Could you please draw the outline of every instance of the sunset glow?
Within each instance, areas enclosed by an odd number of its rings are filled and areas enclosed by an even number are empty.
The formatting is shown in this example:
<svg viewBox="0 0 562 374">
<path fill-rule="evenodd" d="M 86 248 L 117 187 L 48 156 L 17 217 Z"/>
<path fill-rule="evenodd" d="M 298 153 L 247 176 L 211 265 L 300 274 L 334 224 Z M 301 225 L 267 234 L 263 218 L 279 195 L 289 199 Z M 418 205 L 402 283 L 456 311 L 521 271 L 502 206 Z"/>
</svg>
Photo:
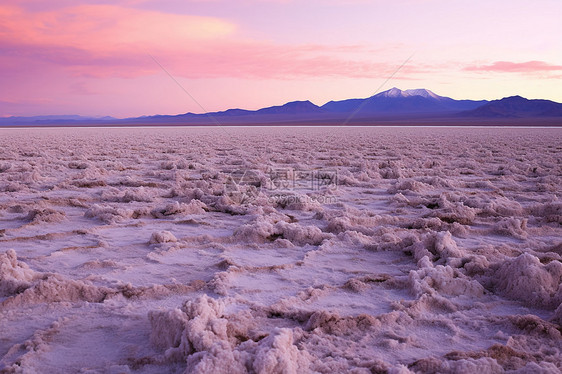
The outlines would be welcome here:
<svg viewBox="0 0 562 374">
<path fill-rule="evenodd" d="M 238 2 L 218 0 L 179 1 L 175 0 L 65 1 L 7 0 L 0 5 L 0 116 L 62 114 L 126 117 L 131 116 L 201 112 L 201 108 L 182 92 L 150 56 L 154 58 L 188 90 L 207 111 L 237 107 L 253 109 L 294 100 L 309 100 L 320 105 L 330 100 L 370 96 L 410 55 L 414 56 L 385 88 L 428 88 L 440 95 L 463 99 L 495 99 L 513 95 L 562 101 L 562 27 L 559 21 L 562 5 L 558 0 L 545 0 L 533 3 L 522 1 L 489 1 L 400 0 L 395 2 L 350 0 L 311 1 L 287 0 L 246 0 Z"/>
</svg>

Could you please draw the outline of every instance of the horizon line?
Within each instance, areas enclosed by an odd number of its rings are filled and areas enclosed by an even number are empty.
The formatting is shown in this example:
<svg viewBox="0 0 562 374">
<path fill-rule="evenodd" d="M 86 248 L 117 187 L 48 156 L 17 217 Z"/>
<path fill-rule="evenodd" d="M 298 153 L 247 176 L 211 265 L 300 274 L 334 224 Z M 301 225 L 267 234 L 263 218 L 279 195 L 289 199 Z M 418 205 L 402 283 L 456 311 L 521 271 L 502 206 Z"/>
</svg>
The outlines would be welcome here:
<svg viewBox="0 0 562 374">
<path fill-rule="evenodd" d="M 271 105 L 255 109 L 247 109 L 238 107 L 234 108 L 229 108 L 221 110 L 197 113 L 198 112 L 183 112 L 172 114 L 144 114 L 136 116 L 120 117 L 116 117 L 109 115 L 87 115 L 74 113 L 54 114 L 19 115 L 6 115 L 0 114 L 0 119 L 19 118 L 52 117 L 60 117 L 64 116 L 73 117 L 82 117 L 86 120 L 102 120 L 107 117 L 110 120 L 117 120 L 140 119 L 144 117 L 169 116 L 172 117 L 189 114 L 196 115 L 201 115 L 223 113 L 232 110 L 242 110 L 252 112 L 270 108 L 281 107 L 288 104 L 303 102 L 309 102 L 317 107 L 321 108 L 329 103 L 353 100 L 366 100 L 379 95 L 383 94 L 397 88 L 400 92 L 423 90 L 430 92 L 441 98 L 446 98 L 458 101 L 482 101 L 491 102 L 513 97 L 521 97 L 527 100 L 540 100 L 553 102 L 558 104 L 562 104 L 562 102 L 558 102 L 550 99 L 534 98 L 530 99 L 517 94 L 489 100 L 487 99 L 461 99 L 444 96 L 437 94 L 431 90 L 426 88 L 402 89 L 395 87 L 388 89 L 367 97 L 356 97 L 338 100 L 330 100 L 321 105 L 315 103 L 309 99 L 305 100 L 298 100 L 288 101 L 282 104 Z"/>
</svg>

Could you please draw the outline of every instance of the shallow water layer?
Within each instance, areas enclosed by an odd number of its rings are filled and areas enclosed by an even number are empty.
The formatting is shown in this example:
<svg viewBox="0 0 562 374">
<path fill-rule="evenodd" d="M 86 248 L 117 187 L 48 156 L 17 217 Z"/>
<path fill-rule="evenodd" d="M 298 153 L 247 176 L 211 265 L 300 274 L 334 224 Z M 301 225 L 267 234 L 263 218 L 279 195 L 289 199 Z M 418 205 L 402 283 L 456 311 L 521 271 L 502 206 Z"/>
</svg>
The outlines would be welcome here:
<svg viewBox="0 0 562 374">
<path fill-rule="evenodd" d="M 453 128 L 224 128 L 34 129 L 1 129 L 0 134 L 0 372 L 121 373 L 334 373 L 389 373 L 561 372 L 562 277 L 562 203 L 559 196 L 562 177 L 562 129 Z"/>
</svg>

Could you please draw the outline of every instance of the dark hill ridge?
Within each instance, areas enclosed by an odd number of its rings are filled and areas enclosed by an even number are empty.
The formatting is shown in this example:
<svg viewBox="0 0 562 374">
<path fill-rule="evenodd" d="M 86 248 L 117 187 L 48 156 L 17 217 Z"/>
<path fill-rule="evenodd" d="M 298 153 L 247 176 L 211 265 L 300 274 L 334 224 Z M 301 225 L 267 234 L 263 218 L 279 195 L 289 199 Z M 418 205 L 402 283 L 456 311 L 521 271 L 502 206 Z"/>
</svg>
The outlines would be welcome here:
<svg viewBox="0 0 562 374">
<path fill-rule="evenodd" d="M 230 109 L 223 111 L 198 114 L 190 113 L 175 115 L 156 115 L 122 119 L 108 117 L 96 118 L 73 116 L 16 117 L 0 118 L 0 126 L 9 126 L 104 125 L 166 124 L 185 125 L 194 124 L 198 125 L 235 124 L 292 124 L 296 123 L 327 124 L 357 123 L 366 124 L 395 122 L 422 123 L 451 123 L 467 121 L 472 123 L 492 119 L 507 121 L 511 118 L 546 118 L 555 125 L 562 124 L 562 104 L 547 100 L 529 100 L 519 96 L 515 96 L 493 101 L 458 100 L 438 95 L 426 89 L 401 90 L 396 87 L 367 98 L 331 101 L 319 107 L 310 101 L 294 101 L 282 105 L 269 107 L 256 110 Z"/>
<path fill-rule="evenodd" d="M 300 119 L 322 118 L 326 111 L 309 101 L 296 101 L 277 106 L 268 107 L 256 110 L 234 109 L 230 109 L 223 111 L 198 114 L 194 113 L 188 113 L 177 115 L 168 115 L 148 116 L 140 118 L 131 118 L 123 120 L 127 123 L 143 122 L 144 123 L 162 123 L 166 122 L 175 123 L 215 123 L 242 123 L 244 122 L 253 123 L 257 121 L 270 122 L 294 121 Z"/>
<path fill-rule="evenodd" d="M 473 109 L 488 102 L 487 101 L 457 100 L 437 95 L 429 90 L 423 89 L 407 90 L 403 91 L 397 88 L 393 88 L 365 99 L 354 99 L 339 101 L 330 101 L 321 107 L 329 112 L 347 113 L 351 113 L 359 109 L 358 115 L 381 113 L 387 114 L 392 113 L 404 114 L 405 113 L 450 113 Z"/>
<path fill-rule="evenodd" d="M 458 115 L 465 117 L 472 117 L 495 118 L 501 117 L 508 118 L 550 117 L 562 117 L 562 104 L 547 100 L 540 100 L 536 99 L 532 100 L 527 99 L 520 96 L 513 96 L 497 100 L 492 101 L 477 108 L 469 111 L 462 112 Z"/>
<path fill-rule="evenodd" d="M 325 111 L 318 106 L 309 101 L 294 101 L 281 106 L 275 106 L 261 109 L 254 112 L 257 114 L 290 114 L 313 113 L 324 113 Z"/>
<path fill-rule="evenodd" d="M 265 115 L 274 114 L 295 114 L 318 113 L 322 113 L 326 112 L 316 105 L 309 101 L 293 101 L 283 105 L 268 107 L 257 110 L 231 109 L 224 111 L 216 112 L 212 112 L 205 114 L 198 114 L 188 113 L 184 115 L 202 116 L 211 115 L 216 117 L 231 116 Z"/>
</svg>

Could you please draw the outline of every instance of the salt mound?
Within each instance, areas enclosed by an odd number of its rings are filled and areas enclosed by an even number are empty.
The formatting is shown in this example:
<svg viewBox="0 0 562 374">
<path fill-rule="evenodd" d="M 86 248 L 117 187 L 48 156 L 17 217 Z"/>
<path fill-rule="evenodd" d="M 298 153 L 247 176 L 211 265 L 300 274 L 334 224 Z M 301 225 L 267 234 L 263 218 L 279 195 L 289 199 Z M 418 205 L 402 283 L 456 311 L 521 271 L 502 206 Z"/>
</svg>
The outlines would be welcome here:
<svg viewBox="0 0 562 374">
<path fill-rule="evenodd" d="M 223 318 L 224 306 L 223 302 L 211 298 L 206 295 L 202 295 L 196 300 L 186 302 L 181 310 L 177 309 L 170 311 L 153 311 L 149 312 L 149 319 L 151 323 L 151 342 L 157 346 L 168 350 L 167 355 L 175 353 L 169 348 L 178 348 L 179 352 L 174 352 L 186 357 L 192 353 L 210 349 L 215 342 L 220 341 L 227 340 L 227 333 L 226 328 L 227 320 Z"/>
<path fill-rule="evenodd" d="M 307 372 L 310 361 L 309 354 L 298 349 L 294 344 L 294 334 L 292 329 L 275 329 L 264 339 L 250 340 L 244 332 L 253 321 L 252 317 L 228 316 L 224 314 L 225 302 L 203 295 L 194 300 L 187 301 L 181 309 L 148 312 L 151 325 L 151 342 L 159 348 L 165 350 L 164 357 L 169 360 L 176 361 L 185 360 L 187 364 L 186 373 L 291 373 Z"/>
<path fill-rule="evenodd" d="M 304 194 L 292 193 L 286 193 L 279 196 L 273 196 L 269 198 L 270 201 L 275 203 L 276 207 L 289 210 L 306 211 L 312 211 L 316 212 L 322 210 L 322 205 L 315 199 L 310 196 Z"/>
<path fill-rule="evenodd" d="M 150 342 L 159 349 L 177 348 L 180 344 L 183 331 L 185 328 L 188 320 L 186 315 L 178 308 L 165 311 L 151 311 L 148 315 L 151 326 Z"/>
<path fill-rule="evenodd" d="M 402 175 L 402 165 L 400 162 L 390 161 L 385 161 L 378 164 L 379 172 L 380 176 L 384 179 L 399 179 Z"/>
<path fill-rule="evenodd" d="M 194 353 L 188 357 L 186 361 L 187 365 L 184 374 L 244 374 L 249 372 L 247 368 L 250 366 L 251 356 L 245 351 L 235 350 L 229 349 L 228 345 L 224 342 L 219 342 L 211 347 L 208 351 Z M 249 345 L 252 343 L 248 343 L 244 345 Z"/>
<path fill-rule="evenodd" d="M 402 193 L 407 194 L 410 192 L 420 192 L 433 189 L 433 187 L 423 182 L 411 179 L 401 179 L 396 180 L 398 181 L 392 185 L 387 191 L 389 194 L 393 194 Z"/>
<path fill-rule="evenodd" d="M 0 184 L 0 191 L 3 192 L 17 192 L 22 190 L 26 188 L 25 186 L 14 182 L 7 182 L 9 183 L 4 183 Z"/>
<path fill-rule="evenodd" d="M 553 322 L 558 324 L 558 325 L 562 326 L 562 303 L 561 303 L 556 310 L 552 319 Z"/>
<path fill-rule="evenodd" d="M 288 218 L 284 216 L 265 216 L 259 215 L 252 224 L 243 225 L 235 231 L 234 236 L 239 239 L 250 242 L 256 242 L 261 243 L 278 239 L 286 239 L 296 245 L 307 245 L 305 244 L 317 245 L 321 244 L 323 240 L 327 239 L 333 236 L 333 235 L 322 232 L 322 230 L 316 226 L 303 226 L 297 223 L 290 223 L 283 220 Z"/>
<path fill-rule="evenodd" d="M 514 259 L 506 261 L 501 265 L 495 275 L 496 288 L 507 296 L 521 301 L 529 305 L 539 305 L 545 307 L 555 309 L 562 301 L 562 293 L 560 285 L 562 281 L 562 262 L 554 260 L 546 265 L 541 264 L 540 260 L 536 257 L 528 253 L 524 253 Z"/>
<path fill-rule="evenodd" d="M 438 204 L 439 208 L 432 212 L 430 216 L 436 217 L 447 223 L 452 223 L 456 222 L 463 225 L 471 225 L 474 221 L 478 210 L 472 207 L 470 207 L 464 204 L 462 197 L 458 196 L 455 194 L 448 194 L 444 193 L 440 195 Z"/>
<path fill-rule="evenodd" d="M 225 305 L 223 301 L 216 300 L 204 295 L 193 301 L 188 301 L 182 308 L 188 321 L 182 337 L 188 342 L 188 352 L 208 350 L 217 341 L 222 341 L 227 339 L 227 321 L 224 317 L 224 311 Z"/>
<path fill-rule="evenodd" d="M 411 270 L 408 277 L 408 281 L 409 287 L 414 294 L 419 297 L 425 293 L 434 295 L 437 291 L 440 293 L 452 296 L 460 296 L 464 295 L 478 297 L 484 295 L 484 289 L 481 284 L 461 273 L 459 269 L 455 269 L 450 266 L 446 266 L 438 265 L 433 267 L 426 256 L 420 262 L 422 268 L 417 270 Z"/>
<path fill-rule="evenodd" d="M 548 362 L 543 362 L 537 363 L 533 362 L 529 362 L 523 367 L 518 370 L 513 371 L 512 373 L 517 374 L 560 374 L 560 367 L 552 363 Z"/>
<path fill-rule="evenodd" d="M 149 190 L 144 187 L 140 187 L 136 188 L 129 188 L 123 191 L 116 188 L 111 188 L 107 190 L 102 192 L 101 199 L 105 201 L 126 203 L 137 202 L 152 202 L 154 198 L 153 194 Z"/>
<path fill-rule="evenodd" d="M 494 227 L 494 231 L 499 234 L 511 236 L 523 240 L 527 238 L 527 219 L 519 219 L 511 217 L 509 218 L 505 218 L 496 223 Z"/>
<path fill-rule="evenodd" d="M 156 244 L 172 242 L 177 242 L 177 239 L 171 232 L 167 231 L 160 231 L 152 234 L 150 239 L 149 244 Z"/>
<path fill-rule="evenodd" d="M 449 230 L 443 232 L 432 232 L 425 235 L 421 241 L 415 243 L 412 247 L 415 259 L 418 261 L 425 257 L 429 258 L 433 262 L 438 262 L 457 267 L 460 265 L 460 261 L 464 254 L 458 247 Z"/>
<path fill-rule="evenodd" d="M 329 238 L 331 236 L 324 233 L 316 226 L 303 226 L 296 223 L 289 223 L 282 221 L 275 224 L 272 235 L 279 235 L 280 238 L 286 239 L 297 245 L 303 245 L 307 244 L 318 245 L 325 239 Z"/>
<path fill-rule="evenodd" d="M 208 194 L 201 198 L 203 202 L 216 211 L 226 213 L 233 215 L 243 215 L 247 214 L 248 210 L 247 204 L 254 201 L 254 197 L 257 196 L 257 192 L 242 193 L 230 194 L 219 196 L 214 196 Z"/>
<path fill-rule="evenodd" d="M 357 316 L 341 316 L 336 312 L 330 312 L 325 310 L 321 310 L 313 313 L 309 318 L 305 325 L 305 330 L 310 331 L 320 331 L 324 333 L 335 335 L 343 335 L 348 334 L 352 331 L 357 330 L 365 331 L 373 327 L 381 327 L 381 322 L 373 316 L 366 314 L 361 314 Z"/>
<path fill-rule="evenodd" d="M 13 249 L 9 249 L 5 254 L 0 254 L 0 296 L 9 296 L 21 292 L 30 287 L 36 273 L 27 266 L 24 262 L 18 261 L 16 253 Z"/>
<path fill-rule="evenodd" d="M 41 175 L 40 173 L 35 170 L 33 170 L 35 171 L 18 174 L 18 180 L 26 184 L 33 184 L 34 182 L 38 182 L 44 179 Z"/>
<path fill-rule="evenodd" d="M 386 224 L 395 223 L 399 218 L 388 215 L 377 215 L 367 211 L 364 211 L 343 205 L 340 209 L 328 211 L 329 210 L 321 211 L 314 218 L 327 220 L 327 231 L 337 234 L 347 231 L 356 231 L 368 235 L 373 235 L 375 228 L 379 227 Z"/>
<path fill-rule="evenodd" d="M 65 218 L 65 214 L 62 212 L 54 210 L 55 209 L 46 208 L 44 209 L 34 209 L 30 211 L 27 215 L 25 219 L 31 222 L 29 224 L 51 223 L 55 223 L 62 222 Z"/>
<path fill-rule="evenodd" d="M 85 212 L 84 216 L 88 218 L 94 218 L 98 219 L 107 224 L 112 224 L 121 222 L 133 216 L 134 211 L 126 209 L 116 208 L 109 206 L 95 204 Z"/>
<path fill-rule="evenodd" d="M 17 260 L 16 252 L 12 249 L 3 254 L 0 254 L 0 296 L 14 296 L 4 301 L 4 304 L 17 305 L 46 302 L 77 301 L 99 302 L 103 301 L 108 294 L 114 293 L 111 289 L 95 286 L 88 282 L 65 279 L 59 275 L 49 275 L 36 272 L 29 268 L 27 264 Z"/>
<path fill-rule="evenodd" d="M 469 358 L 452 361 L 442 360 L 433 357 L 417 361 L 413 366 L 414 372 L 419 373 L 432 373 L 455 374 L 471 374 L 475 373 L 498 374 L 506 372 L 498 363 L 495 359 L 489 357 Z"/>
<path fill-rule="evenodd" d="M 462 257 L 463 253 L 458 247 L 450 232 L 446 231 L 433 234 L 430 240 L 432 243 L 434 252 L 440 257 L 447 259 L 452 258 L 458 258 Z"/>
<path fill-rule="evenodd" d="M 21 293 L 8 300 L 4 301 L 4 304 L 8 304 L 12 306 L 36 303 L 63 302 L 76 302 L 80 301 L 95 302 L 102 302 L 109 295 L 117 293 L 109 288 L 102 287 L 98 287 L 88 282 L 79 280 L 69 280 L 65 279 L 59 275 L 50 275 L 34 284 Z"/>
<path fill-rule="evenodd" d="M 531 214 L 538 217 L 542 217 L 548 222 L 553 222 L 557 223 L 562 224 L 562 202 L 558 201 L 554 201 L 542 204 L 538 204 L 533 206 L 528 209 Z"/>
<path fill-rule="evenodd" d="M 286 328 L 282 329 L 276 329 L 273 334 L 261 341 L 256 351 L 255 357 L 253 361 L 253 370 L 257 373 L 299 373 L 308 371 L 310 362 L 309 354 L 305 351 L 300 351 L 293 343 L 294 339 L 292 330 Z"/>
<path fill-rule="evenodd" d="M 87 168 L 90 166 L 91 166 L 88 162 L 80 161 L 72 161 L 67 164 L 68 168 L 73 169 L 78 169 L 82 170 Z"/>
<path fill-rule="evenodd" d="M 7 171 L 12 168 L 13 165 L 10 163 L 5 162 L 0 164 L 0 173 L 6 172 Z"/>
<path fill-rule="evenodd" d="M 504 197 L 500 197 L 481 206 L 482 210 L 482 214 L 486 215 L 510 217 L 523 215 L 523 209 L 521 205 L 517 202 Z"/>
<path fill-rule="evenodd" d="M 196 199 L 192 199 L 188 204 L 177 202 L 169 204 L 162 208 L 152 210 L 151 213 L 154 218 L 165 218 L 169 216 L 180 214 L 188 215 L 189 214 L 203 214 L 207 208 L 206 204 Z"/>
<path fill-rule="evenodd" d="M 70 184 L 79 188 L 89 188 L 102 187 L 107 186 L 107 184 L 104 179 L 89 178 L 87 179 L 76 179 L 70 182 Z"/>
<path fill-rule="evenodd" d="M 112 268 L 118 267 L 118 265 L 115 261 L 111 260 L 104 260 L 94 259 L 96 260 L 88 261 L 86 262 L 81 265 L 80 264 L 80 268 L 87 269 L 95 269 Z"/>
</svg>

